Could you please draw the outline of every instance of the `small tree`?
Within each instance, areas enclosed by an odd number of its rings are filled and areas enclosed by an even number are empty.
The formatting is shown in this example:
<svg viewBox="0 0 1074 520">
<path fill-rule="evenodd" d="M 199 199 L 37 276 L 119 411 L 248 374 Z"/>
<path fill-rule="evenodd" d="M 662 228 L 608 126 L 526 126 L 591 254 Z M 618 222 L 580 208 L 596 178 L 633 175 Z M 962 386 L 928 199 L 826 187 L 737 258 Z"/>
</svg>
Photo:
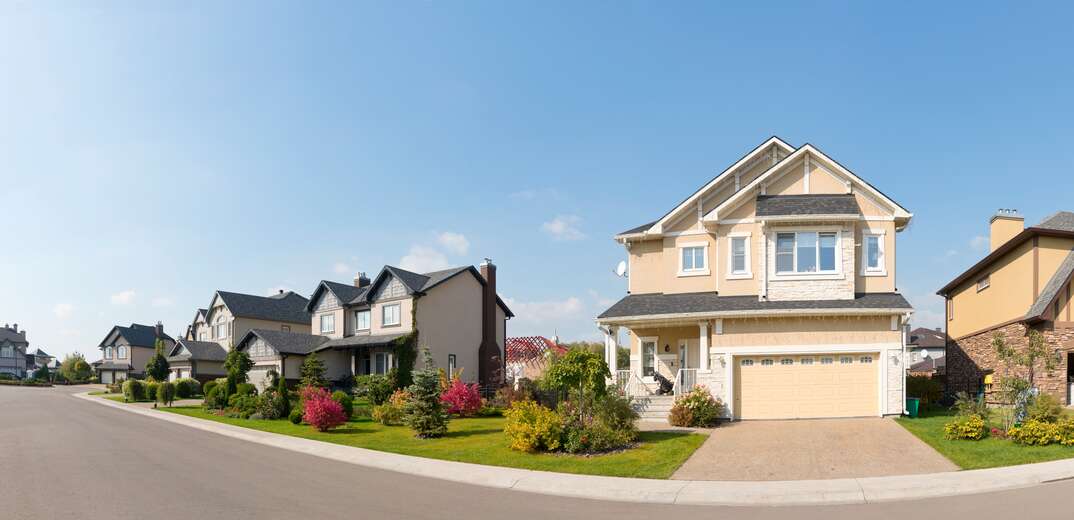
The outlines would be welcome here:
<svg viewBox="0 0 1074 520">
<path fill-rule="evenodd" d="M 46 382 L 51 380 L 50 379 L 49 369 L 43 365 L 35 370 L 32 376 L 33 379 Z"/>
<path fill-rule="evenodd" d="M 237 389 L 237 385 L 248 381 L 248 372 L 253 367 L 253 362 L 245 351 L 240 351 L 236 349 L 232 349 L 228 353 L 225 359 L 224 367 L 227 373 L 226 392 L 227 397 L 233 395 Z"/>
<path fill-rule="evenodd" d="M 174 402 L 177 390 L 175 384 L 171 382 L 165 381 L 159 384 L 156 396 L 157 402 L 165 406 L 171 406 Z"/>
<path fill-rule="evenodd" d="M 163 340 L 159 338 L 155 340 L 154 347 L 155 352 L 148 361 L 144 371 L 146 375 L 156 381 L 166 381 L 168 377 L 170 367 L 164 353 L 165 344 Z"/>
<path fill-rule="evenodd" d="M 290 393 L 287 386 L 285 378 L 281 377 L 277 377 L 277 392 L 280 399 L 282 399 L 281 405 L 282 417 L 287 417 L 290 413 L 291 410 Z"/>
<path fill-rule="evenodd" d="M 324 363 L 315 352 L 305 356 L 300 372 L 302 386 L 307 386 L 321 388 L 327 387 L 328 385 L 325 375 L 326 371 Z"/>
<path fill-rule="evenodd" d="M 573 349 L 563 356 L 554 360 L 551 365 L 546 371 L 541 381 L 541 385 L 544 389 L 554 391 L 561 395 L 577 402 L 577 412 L 578 418 L 584 418 L 588 412 L 586 403 L 606 393 L 606 381 L 610 374 L 608 366 L 602 355 L 589 350 L 579 349 Z"/>
<path fill-rule="evenodd" d="M 60 370 L 66 380 L 73 382 L 81 382 L 90 378 L 92 374 L 92 367 L 87 363 L 82 355 L 78 353 L 66 355 L 61 365 Z"/>
<path fill-rule="evenodd" d="M 421 438 L 433 438 L 443 436 L 447 431 L 448 416 L 445 412 L 441 403 L 439 373 L 435 367 L 428 349 L 423 351 L 425 360 L 425 369 L 412 373 L 413 383 L 409 388 L 412 395 L 404 407 L 404 422 Z"/>
<path fill-rule="evenodd" d="M 1028 346 L 1024 349 L 1018 349 L 1008 345 L 1004 336 L 998 332 L 993 336 L 992 345 L 1000 359 L 1007 367 L 1009 376 L 1012 366 L 1024 368 L 1027 375 L 1026 379 L 1031 389 L 1036 388 L 1035 381 L 1036 372 L 1038 364 L 1049 374 L 1055 370 L 1057 365 L 1056 359 L 1049 351 L 1044 337 L 1039 331 L 1031 330 L 1028 335 Z"/>
</svg>

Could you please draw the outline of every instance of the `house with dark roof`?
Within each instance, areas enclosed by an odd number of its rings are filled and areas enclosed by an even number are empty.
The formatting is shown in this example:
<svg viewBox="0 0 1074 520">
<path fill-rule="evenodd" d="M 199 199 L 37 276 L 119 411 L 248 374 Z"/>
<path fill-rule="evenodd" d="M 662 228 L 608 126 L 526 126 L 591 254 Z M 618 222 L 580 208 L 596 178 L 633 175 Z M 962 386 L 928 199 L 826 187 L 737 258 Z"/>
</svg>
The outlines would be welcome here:
<svg viewBox="0 0 1074 520">
<path fill-rule="evenodd" d="M 227 352 L 219 343 L 208 341 L 200 341 L 183 338 L 177 341 L 173 347 L 168 351 L 167 357 L 170 372 L 169 379 L 174 381 L 183 378 L 194 378 L 203 383 L 209 380 L 227 376 L 227 371 L 223 368 Z"/>
<path fill-rule="evenodd" d="M 528 336 L 506 338 L 506 348 L 507 382 L 514 382 L 524 378 L 532 380 L 539 378 L 555 356 L 565 354 L 568 349 L 555 340 L 540 336 Z"/>
<path fill-rule="evenodd" d="M 208 341 L 211 333 L 207 319 L 208 309 L 203 309 L 199 308 L 196 312 L 195 316 L 191 324 L 187 326 L 187 329 L 184 335 L 184 339 L 200 341 Z"/>
<path fill-rule="evenodd" d="M 26 337 L 26 330 L 18 330 L 18 324 L 11 325 L 5 324 L 0 330 L 0 374 L 6 374 L 20 379 L 29 375 L 26 362 L 29 343 Z"/>
<path fill-rule="evenodd" d="M 923 328 L 917 328 L 910 331 L 907 335 L 906 351 L 909 365 L 918 363 L 927 358 L 935 359 L 944 357 L 947 340 L 946 335 L 942 328 L 935 329 Z"/>
<path fill-rule="evenodd" d="M 496 292 L 496 266 L 487 260 L 478 268 L 466 266 L 425 273 L 416 273 L 393 266 L 384 266 L 374 279 L 360 272 L 352 284 L 323 281 L 316 287 L 305 309 L 310 317 L 308 325 L 314 333 L 304 334 L 254 329 L 241 338 L 238 348 L 247 350 L 256 365 L 249 378 L 259 383 L 271 369 L 289 380 L 298 379 L 298 369 L 305 355 L 315 351 L 324 361 L 330 380 L 366 374 L 384 374 L 398 365 L 394 350 L 396 341 L 416 333 L 418 349 L 428 349 L 436 366 L 449 370 L 463 369 L 463 380 L 499 385 L 504 379 L 504 346 L 507 320 L 514 315 Z"/>
<path fill-rule="evenodd" d="M 1014 349 L 1026 349 L 1033 331 L 1040 334 L 1048 351 L 1055 356 L 1056 367 L 1053 371 L 1038 370 L 1035 376 L 1037 390 L 1051 394 L 1067 405 L 1074 404 L 1074 314 L 1071 283 L 1074 276 L 1074 212 L 1061 211 L 1050 215 L 1034 226 L 1025 227 L 1025 218 L 1015 210 L 1002 209 L 990 218 L 990 252 L 939 290 L 938 294 L 946 300 L 946 330 L 948 338 L 946 364 L 948 391 L 984 392 L 988 398 L 992 395 L 993 383 L 1007 374 L 1007 367 L 997 359 L 992 340 L 998 336 Z"/>
<path fill-rule="evenodd" d="M 102 359 L 91 364 L 100 382 L 106 384 L 110 384 L 130 378 L 144 378 L 146 365 L 155 351 L 155 346 L 158 339 L 164 342 L 165 353 L 176 343 L 173 338 L 164 332 L 163 326 L 159 321 L 155 326 L 136 324 L 128 326 L 114 326 L 100 343 L 98 347 L 101 351 Z"/>
<path fill-rule="evenodd" d="M 776 419 L 897 415 L 903 413 L 906 360 L 903 354 L 905 327 L 913 310 L 896 285 L 896 238 L 909 224 L 913 215 L 893 199 L 810 143 L 795 147 L 774 136 L 747 153 L 658 218 L 614 236 L 627 252 L 627 294 L 595 319 L 605 336 L 606 358 L 613 367 L 622 331 L 630 345 L 630 369 L 616 372 L 618 387 L 646 402 L 671 398 L 651 396 L 666 378 L 677 395 L 701 384 L 728 405 L 728 416 L 737 419 Z"/>
</svg>

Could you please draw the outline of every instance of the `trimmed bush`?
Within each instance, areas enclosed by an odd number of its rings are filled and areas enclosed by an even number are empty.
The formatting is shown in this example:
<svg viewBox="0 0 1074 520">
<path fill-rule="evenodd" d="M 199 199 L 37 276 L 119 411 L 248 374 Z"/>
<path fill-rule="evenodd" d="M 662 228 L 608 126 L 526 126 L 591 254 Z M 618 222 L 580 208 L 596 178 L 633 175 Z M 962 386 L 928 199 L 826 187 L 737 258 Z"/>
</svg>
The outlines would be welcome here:
<svg viewBox="0 0 1074 520">
<path fill-rule="evenodd" d="M 303 410 L 300 408 L 295 408 L 290 411 L 288 418 L 290 422 L 296 425 L 300 425 L 303 420 Z"/>
<path fill-rule="evenodd" d="M 240 383 L 236 385 L 235 395 L 244 396 L 256 396 L 258 393 L 255 385 L 248 383 Z"/>
<path fill-rule="evenodd" d="M 446 390 L 441 394 L 440 399 L 449 414 L 457 415 L 463 417 L 471 417 L 477 413 L 481 408 L 483 403 L 477 384 L 467 384 L 458 379 L 453 379 Z"/>
<path fill-rule="evenodd" d="M 171 406 L 174 402 L 176 394 L 176 384 L 166 381 L 158 384 L 158 387 L 156 393 L 156 400 L 164 406 Z"/>
<path fill-rule="evenodd" d="M 955 420 L 944 425 L 944 435 L 947 440 L 981 440 L 985 435 L 986 429 L 984 419 L 979 415 L 964 415 L 956 416 Z"/>
<path fill-rule="evenodd" d="M 202 386 L 202 396 L 208 396 L 211 390 L 220 384 L 219 378 L 215 380 L 210 380 L 205 382 Z"/>
<path fill-rule="evenodd" d="M 145 400 L 146 396 L 145 391 L 145 385 L 142 381 L 131 379 L 129 379 L 124 382 L 122 387 L 123 389 L 124 400 L 128 402 L 135 402 Z"/>
<path fill-rule="evenodd" d="M 726 409 L 722 401 L 714 397 L 705 386 L 697 386 L 688 392 L 677 397 L 669 414 L 669 423 L 674 426 L 691 427 L 709 427 L 716 426 L 719 420 L 724 414 Z"/>
<path fill-rule="evenodd" d="M 510 441 L 510 447 L 515 450 L 527 452 L 546 451 L 553 451 L 561 448 L 561 438 L 563 427 L 560 417 L 553 411 L 529 400 L 516 401 L 504 413 L 506 420 L 504 432 Z"/>
<path fill-rule="evenodd" d="M 1054 423 L 1058 421 L 1062 413 L 1063 408 L 1059 401 L 1055 397 L 1050 394 L 1040 394 L 1032 399 L 1026 410 L 1026 417 L 1027 421 L 1035 421 L 1047 423 Z"/>
<path fill-rule="evenodd" d="M 156 381 L 150 381 L 145 384 L 145 396 L 147 400 L 152 401 L 157 401 L 157 392 L 159 388 L 160 384 Z"/>
<path fill-rule="evenodd" d="M 228 406 L 228 401 L 226 391 L 226 387 L 222 385 L 213 385 L 203 399 L 205 408 L 212 410 L 222 410 Z"/>
<path fill-rule="evenodd" d="M 326 389 L 314 387 L 307 387 L 303 393 L 303 421 L 309 424 L 319 431 L 324 432 L 346 423 L 347 418 L 344 414 L 343 407 L 331 397 Z"/>
<path fill-rule="evenodd" d="M 336 391 L 331 394 L 333 400 L 340 404 L 346 417 L 348 418 L 352 417 L 354 409 L 353 404 L 353 398 L 348 394 L 342 391 Z"/>
<path fill-rule="evenodd" d="M 394 381 L 386 375 L 361 375 L 355 377 L 355 383 L 354 394 L 359 397 L 367 397 L 373 405 L 382 405 L 389 399 L 394 390 Z"/>
<path fill-rule="evenodd" d="M 180 399 L 185 399 L 194 397 L 197 393 L 198 389 L 200 385 L 197 380 L 190 378 L 182 378 L 175 381 L 176 393 L 176 397 Z"/>
<path fill-rule="evenodd" d="M 637 418 L 629 399 L 612 394 L 606 394 L 601 396 L 586 399 L 584 406 L 580 406 L 578 400 L 562 402 L 557 411 L 563 426 L 562 444 L 564 451 L 571 453 L 594 453 L 608 451 L 625 447 L 631 444 L 637 437 L 638 432 L 634 423 Z"/>
<path fill-rule="evenodd" d="M 252 414 L 257 413 L 257 409 L 259 401 L 259 396 L 247 394 L 245 395 L 233 395 L 229 397 L 229 409 L 243 419 L 249 418 Z"/>
</svg>

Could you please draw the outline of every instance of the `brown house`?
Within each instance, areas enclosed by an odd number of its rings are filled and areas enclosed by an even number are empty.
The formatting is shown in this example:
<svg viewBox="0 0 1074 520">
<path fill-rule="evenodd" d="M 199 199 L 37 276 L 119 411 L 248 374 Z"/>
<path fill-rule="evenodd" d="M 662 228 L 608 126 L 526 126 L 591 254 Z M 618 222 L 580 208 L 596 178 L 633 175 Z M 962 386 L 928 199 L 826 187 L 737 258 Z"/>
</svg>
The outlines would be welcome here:
<svg viewBox="0 0 1074 520">
<path fill-rule="evenodd" d="M 982 260 L 941 289 L 938 294 L 946 299 L 946 321 L 949 340 L 946 364 L 949 391 L 991 392 L 992 384 L 1006 374 L 1004 365 L 998 361 L 992 342 L 996 335 L 1002 336 L 1010 347 L 1025 348 L 1028 344 L 1030 331 L 1035 330 L 1043 335 L 1049 352 L 1056 360 L 1056 369 L 1049 373 L 1042 366 L 1037 367 L 1035 381 L 1039 390 L 1052 394 L 1069 406 L 1074 382 L 1074 323 L 1071 306 L 1071 280 L 1074 275 L 1074 212 L 1057 212 L 1033 227 L 1024 228 L 1024 218 L 1012 210 L 1000 210 L 991 220 L 991 252 Z"/>
</svg>

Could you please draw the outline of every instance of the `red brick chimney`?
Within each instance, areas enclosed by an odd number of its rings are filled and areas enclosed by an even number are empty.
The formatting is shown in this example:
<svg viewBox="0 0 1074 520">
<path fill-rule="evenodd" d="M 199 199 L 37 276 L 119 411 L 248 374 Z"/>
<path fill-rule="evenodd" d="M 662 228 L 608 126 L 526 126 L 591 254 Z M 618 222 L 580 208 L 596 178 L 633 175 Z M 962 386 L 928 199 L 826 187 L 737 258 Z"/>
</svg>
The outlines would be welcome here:
<svg viewBox="0 0 1074 520">
<path fill-rule="evenodd" d="M 479 349 L 479 383 L 488 386 L 499 386 L 503 381 L 503 375 L 505 371 L 505 360 L 496 341 L 497 292 L 496 285 L 496 266 L 487 257 L 480 267 L 480 273 L 486 282 L 484 288 L 482 300 L 482 339 Z"/>
</svg>

